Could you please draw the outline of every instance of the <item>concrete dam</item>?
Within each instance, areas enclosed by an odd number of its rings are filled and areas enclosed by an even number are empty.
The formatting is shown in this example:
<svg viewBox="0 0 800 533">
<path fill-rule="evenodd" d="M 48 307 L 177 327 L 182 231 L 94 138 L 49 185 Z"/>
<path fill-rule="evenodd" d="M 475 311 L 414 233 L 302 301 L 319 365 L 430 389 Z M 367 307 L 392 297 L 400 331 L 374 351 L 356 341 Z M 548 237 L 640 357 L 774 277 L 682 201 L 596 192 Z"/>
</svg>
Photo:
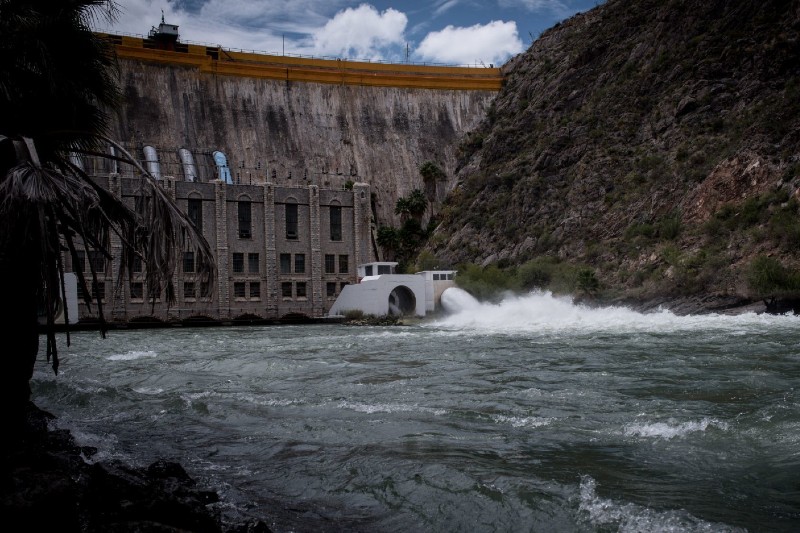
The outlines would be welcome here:
<svg viewBox="0 0 800 533">
<path fill-rule="evenodd" d="M 423 162 L 434 161 L 448 176 L 427 191 L 432 202 L 440 202 L 453 186 L 457 147 L 461 137 L 479 123 L 503 83 L 500 69 L 374 63 L 264 55 L 177 42 L 163 48 L 149 39 L 109 35 L 117 50 L 124 101 L 113 120 L 111 134 L 142 159 L 144 146 L 155 147 L 162 175 L 183 179 L 180 150 L 193 152 L 197 165 L 197 181 L 210 181 L 217 178 L 212 154 L 217 150 L 225 154 L 233 183 L 257 185 L 267 182 L 290 186 L 316 185 L 321 188 L 343 188 L 347 182 L 369 183 L 377 224 L 397 224 L 394 208 L 397 199 L 418 188 L 426 190 L 418 169 Z"/>
</svg>

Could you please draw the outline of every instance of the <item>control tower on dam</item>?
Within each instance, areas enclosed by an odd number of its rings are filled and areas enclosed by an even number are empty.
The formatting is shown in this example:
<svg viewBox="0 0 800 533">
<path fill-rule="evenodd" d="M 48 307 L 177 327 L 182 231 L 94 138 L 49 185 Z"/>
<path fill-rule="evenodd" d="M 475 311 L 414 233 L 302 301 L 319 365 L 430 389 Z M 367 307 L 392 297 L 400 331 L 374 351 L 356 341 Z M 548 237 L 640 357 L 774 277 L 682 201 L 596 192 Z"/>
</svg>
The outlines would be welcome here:
<svg viewBox="0 0 800 533">
<path fill-rule="evenodd" d="M 500 69 L 432 65 L 396 64 L 264 54 L 182 42 L 177 37 L 177 27 L 161 24 L 175 31 L 152 32 L 148 38 L 105 34 L 117 50 L 124 101 L 112 121 L 112 135 L 145 160 L 144 146 L 152 146 L 162 159 L 161 170 L 180 179 L 181 160 L 190 152 L 196 161 L 210 160 L 214 152 L 224 152 L 233 183 L 344 188 L 349 182 L 369 184 L 373 195 L 372 208 L 377 224 L 396 224 L 395 202 L 416 189 L 423 190 L 434 207 L 453 188 L 458 144 L 483 118 L 504 81 Z M 444 177 L 433 183 L 424 183 L 418 169 L 428 161 L 444 169 Z"/>
</svg>

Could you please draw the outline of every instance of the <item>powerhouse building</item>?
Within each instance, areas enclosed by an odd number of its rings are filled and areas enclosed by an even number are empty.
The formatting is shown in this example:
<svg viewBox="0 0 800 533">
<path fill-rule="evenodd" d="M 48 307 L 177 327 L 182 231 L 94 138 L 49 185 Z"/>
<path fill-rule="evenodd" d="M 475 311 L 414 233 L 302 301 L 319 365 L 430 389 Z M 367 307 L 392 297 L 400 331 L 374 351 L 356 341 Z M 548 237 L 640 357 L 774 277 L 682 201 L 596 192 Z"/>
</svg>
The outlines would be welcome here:
<svg viewBox="0 0 800 533">
<path fill-rule="evenodd" d="M 116 281 L 122 245 L 116 236 L 111 236 L 112 260 L 92 250 L 78 250 L 78 265 L 66 258 L 67 270 L 82 270 L 90 284 L 92 265 L 98 276 L 98 285 L 92 288 L 102 300 L 105 318 L 113 322 L 161 321 L 291 319 L 324 317 L 345 285 L 357 282 L 357 265 L 374 260 L 371 233 L 370 189 L 368 185 L 349 181 L 345 184 L 285 180 L 281 183 L 237 184 L 218 160 L 213 179 L 204 182 L 187 164 L 179 179 L 161 175 L 161 169 L 150 163 L 148 169 L 209 242 L 214 252 L 217 266 L 217 281 L 211 285 L 202 282 L 196 273 L 197 266 L 193 251 L 184 251 L 173 279 L 177 302 L 169 307 L 157 288 L 146 287 L 142 268 L 136 264 L 130 276 L 119 287 Z M 109 172 L 104 175 L 95 171 L 91 173 L 100 185 L 121 198 L 134 210 L 140 180 L 131 172 Z M 90 321 L 99 315 L 95 304 L 90 309 L 83 302 L 78 288 L 79 315 L 80 321 Z M 147 150 L 143 162 L 148 163 Z"/>
</svg>

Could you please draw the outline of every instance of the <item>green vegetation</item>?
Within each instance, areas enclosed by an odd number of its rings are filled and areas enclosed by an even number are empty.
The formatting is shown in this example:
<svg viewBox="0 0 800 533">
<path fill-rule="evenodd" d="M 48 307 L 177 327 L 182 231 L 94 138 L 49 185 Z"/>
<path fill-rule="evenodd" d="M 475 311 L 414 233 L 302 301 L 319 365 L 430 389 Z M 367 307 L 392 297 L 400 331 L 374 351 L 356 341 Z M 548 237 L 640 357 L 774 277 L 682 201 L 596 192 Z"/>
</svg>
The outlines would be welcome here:
<svg viewBox="0 0 800 533">
<path fill-rule="evenodd" d="M 680 213 L 674 212 L 666 216 L 659 219 L 652 223 L 643 222 L 643 223 L 634 222 L 625 230 L 625 237 L 627 240 L 660 241 L 670 241 L 675 239 L 680 235 L 682 228 Z"/>
<path fill-rule="evenodd" d="M 401 215 L 403 222 L 399 228 L 384 225 L 378 228 L 376 242 L 388 256 L 392 256 L 398 263 L 398 271 L 403 273 L 430 236 L 437 223 L 436 219 L 432 218 L 426 227 L 422 227 L 421 221 L 428 205 L 427 198 L 421 190 L 416 189 L 407 196 L 399 198 L 396 203 L 395 213 Z"/>
<path fill-rule="evenodd" d="M 389 226 L 381 226 L 378 228 L 376 240 L 378 245 L 385 250 L 394 252 L 398 250 L 400 243 L 398 232 L 396 228 Z"/>
<path fill-rule="evenodd" d="M 696 294 L 706 289 L 710 283 L 724 275 L 725 271 L 724 267 L 728 264 L 726 255 L 713 249 L 701 249 L 696 252 L 686 252 L 678 256 L 673 263 L 673 276 L 672 283 L 665 288 L 664 293 L 672 295 L 687 295 Z"/>
<path fill-rule="evenodd" d="M 482 148 L 486 134 L 479 132 L 470 132 L 458 146 L 458 153 L 461 158 L 466 159 Z"/>
<path fill-rule="evenodd" d="M 800 297 L 800 270 L 788 268 L 775 258 L 764 256 L 758 256 L 750 262 L 747 268 L 746 275 L 747 282 L 753 296 L 758 298 L 775 297 Z"/>
<path fill-rule="evenodd" d="M 513 284 L 513 276 L 508 273 L 503 271 L 495 265 L 491 265 L 487 267 L 482 267 L 472 264 L 458 265 L 458 274 L 456 278 L 456 284 L 463 289 L 467 291 L 480 300 L 484 301 L 498 299 L 504 292 L 512 290 Z"/>
<path fill-rule="evenodd" d="M 435 162 L 427 161 L 421 165 L 419 170 L 421 175 L 423 179 L 426 183 L 431 182 L 442 180 L 446 178 L 446 174 Z"/>
<path fill-rule="evenodd" d="M 415 267 L 415 271 L 419 272 L 429 270 L 436 270 L 440 268 L 440 263 L 437 257 L 433 254 L 427 250 L 423 250 L 417 257 Z"/>
<path fill-rule="evenodd" d="M 379 316 L 372 314 L 366 314 L 359 310 L 349 310 L 344 313 L 344 322 L 353 325 L 389 326 L 392 325 L 396 325 L 400 323 L 400 317 L 392 315 L 383 315 Z"/>
<path fill-rule="evenodd" d="M 395 214 L 401 215 L 403 218 L 411 216 L 414 217 L 419 217 L 423 215 L 428 205 L 428 201 L 424 193 L 420 189 L 416 189 L 407 196 L 399 198 L 396 203 L 395 208 Z"/>
<path fill-rule="evenodd" d="M 584 265 L 563 262 L 549 256 L 541 256 L 518 266 L 509 266 L 502 263 L 482 267 L 474 264 L 459 265 L 456 284 L 480 300 L 498 300 L 507 292 L 520 293 L 536 290 L 548 290 L 558 294 L 573 294 L 583 296 L 596 296 L 602 288 L 594 270 Z"/>
<path fill-rule="evenodd" d="M 594 270 L 587 268 L 579 268 L 575 277 L 575 286 L 578 293 L 587 296 L 594 296 L 598 291 L 600 287 L 599 281 L 596 277 Z"/>
<path fill-rule="evenodd" d="M 748 233 L 757 240 L 769 242 L 786 251 L 794 251 L 800 244 L 800 207 L 796 199 L 790 198 L 785 188 L 782 187 L 774 191 L 750 198 L 739 204 L 726 204 L 711 217 L 704 227 L 706 234 L 712 238 L 727 237 L 734 233 Z"/>
</svg>

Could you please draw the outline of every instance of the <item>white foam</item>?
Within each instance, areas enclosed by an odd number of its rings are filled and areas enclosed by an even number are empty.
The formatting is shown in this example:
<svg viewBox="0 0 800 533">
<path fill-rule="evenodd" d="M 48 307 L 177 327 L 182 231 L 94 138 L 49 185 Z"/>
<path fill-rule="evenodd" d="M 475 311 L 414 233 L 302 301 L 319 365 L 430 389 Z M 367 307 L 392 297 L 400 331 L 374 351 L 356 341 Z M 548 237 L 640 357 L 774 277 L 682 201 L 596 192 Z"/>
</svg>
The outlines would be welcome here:
<svg viewBox="0 0 800 533">
<path fill-rule="evenodd" d="M 557 332 L 587 333 L 600 332 L 662 332 L 704 330 L 716 330 L 746 334 L 751 330 L 760 331 L 766 326 L 781 326 L 796 328 L 800 323 L 800 316 L 747 313 L 733 316 L 716 314 L 679 316 L 667 310 L 642 313 L 623 307 L 589 307 L 577 304 L 569 297 L 557 297 L 548 292 L 535 291 L 523 296 L 510 295 L 498 304 L 465 301 L 461 293 L 448 290 L 446 300 L 455 311 L 450 315 L 431 324 L 436 327 L 467 332 L 483 333 L 500 332 L 504 333 Z M 453 304 L 454 299 L 460 303 Z"/>
<path fill-rule="evenodd" d="M 622 503 L 599 497 L 596 492 L 596 481 L 589 476 L 585 476 L 581 481 L 579 510 L 584 513 L 593 527 L 597 528 L 614 530 L 622 533 L 638 533 L 642 532 L 655 533 L 709 533 L 713 532 L 728 533 L 745 533 L 746 529 L 736 528 L 724 524 L 708 522 L 700 519 L 683 510 L 658 511 L 632 503 Z"/>
<path fill-rule="evenodd" d="M 187 393 L 180 394 L 180 397 L 188 408 L 194 406 L 195 402 L 200 402 L 205 399 L 212 397 L 214 394 L 210 391 L 205 391 L 201 392 Z"/>
<path fill-rule="evenodd" d="M 69 430 L 75 444 L 81 447 L 87 447 L 94 448 L 95 453 L 87 455 L 81 450 L 81 455 L 86 462 L 90 464 L 117 459 L 120 459 L 122 456 L 113 451 L 119 443 L 116 435 L 107 433 L 102 435 L 85 430 L 82 426 L 77 426 L 71 421 L 63 416 L 49 423 L 51 429 L 57 428 Z"/>
<path fill-rule="evenodd" d="M 404 404 L 369 404 L 344 401 L 337 404 L 340 409 L 346 409 L 369 414 L 380 413 L 411 412 L 418 412 L 440 416 L 446 414 L 446 410 L 422 407 L 414 405 Z"/>
<path fill-rule="evenodd" d="M 263 402 L 262 404 L 267 406 L 278 407 L 283 407 L 295 405 L 301 402 L 295 400 L 285 399 L 271 399 Z"/>
<path fill-rule="evenodd" d="M 157 395 L 163 392 L 163 388 L 147 387 L 141 387 L 137 388 L 133 388 L 134 392 L 145 395 Z"/>
<path fill-rule="evenodd" d="M 91 394 L 104 393 L 108 391 L 108 388 L 103 386 L 97 385 L 83 384 L 79 384 L 75 383 L 73 386 L 75 390 L 80 393 L 87 393 Z"/>
<path fill-rule="evenodd" d="M 624 432 L 626 436 L 667 439 L 672 439 L 678 437 L 683 437 L 691 433 L 704 432 L 711 426 L 724 431 L 728 430 L 729 426 L 726 422 L 706 417 L 698 421 L 679 422 L 671 418 L 665 422 L 661 422 L 638 424 L 633 424 L 625 427 Z"/>
<path fill-rule="evenodd" d="M 285 398 L 264 398 L 260 396 L 248 394 L 236 394 L 235 396 L 239 401 L 243 401 L 255 405 L 271 407 L 285 407 L 302 404 L 301 400 L 297 400 Z"/>
<path fill-rule="evenodd" d="M 417 334 L 411 331 L 393 329 L 389 329 L 389 330 L 373 332 L 371 331 L 367 333 L 359 335 L 359 339 L 394 339 L 400 337 L 415 337 Z"/>
<path fill-rule="evenodd" d="M 153 351 L 130 351 L 123 354 L 110 355 L 107 359 L 111 361 L 127 361 L 134 360 L 142 358 L 153 358 L 157 357 L 157 353 Z"/>
<path fill-rule="evenodd" d="M 509 424 L 513 427 L 522 427 L 535 428 L 547 425 L 551 423 L 553 419 L 541 417 L 522 417 L 499 415 L 494 415 L 491 417 L 497 424 Z"/>
</svg>

